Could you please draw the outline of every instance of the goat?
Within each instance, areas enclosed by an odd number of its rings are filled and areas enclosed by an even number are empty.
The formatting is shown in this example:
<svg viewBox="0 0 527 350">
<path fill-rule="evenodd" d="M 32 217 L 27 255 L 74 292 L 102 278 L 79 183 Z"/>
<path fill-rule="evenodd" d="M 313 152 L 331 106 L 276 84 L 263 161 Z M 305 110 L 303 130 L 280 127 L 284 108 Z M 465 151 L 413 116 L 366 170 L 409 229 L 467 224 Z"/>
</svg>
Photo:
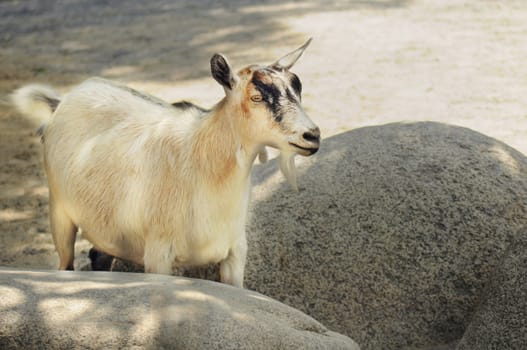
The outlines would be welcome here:
<svg viewBox="0 0 527 350">
<path fill-rule="evenodd" d="M 15 91 L 12 101 L 20 112 L 31 115 L 43 105 L 47 106 L 51 121 L 42 129 L 44 161 L 49 187 L 50 222 L 53 240 L 59 256 L 61 270 L 73 270 L 74 246 L 77 230 L 101 252 L 143 265 L 148 273 L 171 274 L 173 266 L 196 266 L 220 262 L 220 281 L 242 288 L 247 247 L 245 231 L 250 193 L 250 173 L 255 158 L 267 145 L 276 148 L 283 154 L 282 169 L 286 168 L 295 154 L 310 156 L 320 147 L 320 131 L 303 110 L 301 103 L 301 84 L 299 78 L 289 70 L 301 56 L 311 40 L 305 44 L 268 66 L 249 65 L 235 73 L 223 55 L 214 53 L 210 61 L 212 77 L 224 88 L 225 96 L 210 110 L 183 104 L 174 106 L 154 97 L 101 78 L 90 78 L 74 88 L 61 99 L 48 88 L 30 85 Z"/>
</svg>

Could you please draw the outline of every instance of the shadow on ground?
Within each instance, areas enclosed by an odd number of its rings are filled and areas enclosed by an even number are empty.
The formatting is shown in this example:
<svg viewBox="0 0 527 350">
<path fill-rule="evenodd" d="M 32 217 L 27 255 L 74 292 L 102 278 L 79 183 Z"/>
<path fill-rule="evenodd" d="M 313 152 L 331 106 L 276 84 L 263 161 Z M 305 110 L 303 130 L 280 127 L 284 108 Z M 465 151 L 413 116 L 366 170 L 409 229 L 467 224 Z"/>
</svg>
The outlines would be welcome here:
<svg viewBox="0 0 527 350">
<path fill-rule="evenodd" d="M 286 2 L 275 0 L 260 2 L 243 0 L 227 1 L 148 1 L 99 1 L 79 0 L 66 2 L 33 0 L 20 2 L 0 2 L 2 17 L 0 24 L 0 45 L 4 48 L 0 54 L 0 77 L 7 79 L 29 79 L 35 77 L 44 81 L 55 75 L 69 76 L 62 84 L 76 82 L 80 76 L 100 75 L 125 80 L 148 80 L 179 81 L 208 75 L 208 60 L 214 52 L 223 51 L 235 62 L 244 64 L 275 59 L 271 51 L 262 48 L 277 48 L 297 45 L 307 39 L 302 35 L 293 32 L 282 22 L 284 18 L 301 16 L 307 13 L 364 8 L 387 9 L 405 6 L 409 0 L 345 1 L 329 5 L 323 1 L 308 2 L 302 1 Z"/>
</svg>

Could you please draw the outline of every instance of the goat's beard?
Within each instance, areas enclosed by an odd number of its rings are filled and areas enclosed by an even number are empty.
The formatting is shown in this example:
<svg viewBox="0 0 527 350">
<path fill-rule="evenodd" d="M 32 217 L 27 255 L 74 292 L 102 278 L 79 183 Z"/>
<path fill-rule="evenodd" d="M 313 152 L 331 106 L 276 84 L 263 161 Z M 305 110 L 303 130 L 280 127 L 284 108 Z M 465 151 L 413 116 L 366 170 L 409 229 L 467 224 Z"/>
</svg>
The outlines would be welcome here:
<svg viewBox="0 0 527 350">
<path fill-rule="evenodd" d="M 280 151 L 279 159 L 281 171 L 287 181 L 294 191 L 298 191 L 296 170 L 294 158 L 296 154 L 293 152 L 284 151 Z M 265 164 L 268 160 L 268 154 L 267 150 L 265 146 L 264 146 L 258 150 L 258 156 L 260 164 Z"/>
<path fill-rule="evenodd" d="M 265 146 L 263 146 L 259 149 L 258 153 L 258 157 L 260 164 L 265 164 L 268 160 L 268 154 L 267 150 Z"/>
<path fill-rule="evenodd" d="M 294 191 L 298 191 L 296 170 L 294 158 L 296 154 L 293 152 L 281 151 L 279 158 L 280 164 L 280 168 L 284 176 Z"/>
</svg>

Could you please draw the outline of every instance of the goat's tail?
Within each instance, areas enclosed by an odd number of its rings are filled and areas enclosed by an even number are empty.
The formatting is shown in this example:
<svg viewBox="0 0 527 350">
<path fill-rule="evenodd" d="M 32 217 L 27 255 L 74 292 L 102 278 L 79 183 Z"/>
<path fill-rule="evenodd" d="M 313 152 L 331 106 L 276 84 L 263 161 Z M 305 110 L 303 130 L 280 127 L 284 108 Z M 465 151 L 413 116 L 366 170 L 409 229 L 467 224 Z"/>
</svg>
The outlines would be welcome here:
<svg viewBox="0 0 527 350">
<path fill-rule="evenodd" d="M 60 95 L 52 88 L 48 86 L 39 84 L 31 84 L 22 87 L 14 91 L 10 96 L 11 102 L 18 112 L 32 119 L 36 125 L 40 125 L 37 130 L 37 134 L 41 136 L 41 141 L 44 142 L 44 132 L 48 121 L 60 103 Z"/>
<path fill-rule="evenodd" d="M 45 85 L 35 84 L 31 84 L 22 87 L 14 91 L 10 96 L 11 102 L 18 112 L 30 118 L 38 124 L 44 124 L 48 121 L 51 116 L 56 109 L 60 102 L 61 97 L 54 89 Z M 44 125 L 40 126 L 39 131 L 43 131 Z"/>
</svg>

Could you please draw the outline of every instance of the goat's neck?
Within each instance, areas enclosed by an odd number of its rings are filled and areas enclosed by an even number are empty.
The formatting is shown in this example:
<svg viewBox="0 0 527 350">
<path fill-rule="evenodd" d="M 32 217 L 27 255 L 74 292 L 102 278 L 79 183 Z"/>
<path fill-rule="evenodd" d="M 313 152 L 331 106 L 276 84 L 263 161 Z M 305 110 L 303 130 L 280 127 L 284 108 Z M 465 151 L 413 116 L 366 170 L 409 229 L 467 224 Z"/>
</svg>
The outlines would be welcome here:
<svg viewBox="0 0 527 350">
<path fill-rule="evenodd" d="M 234 181 L 247 180 L 254 160 L 257 153 L 257 147 L 244 142 L 243 132 L 234 120 L 238 117 L 233 113 L 241 113 L 241 111 L 228 104 L 224 99 L 207 115 L 203 117 L 202 121 L 197 129 L 193 138 L 192 155 L 195 165 L 211 184 L 222 185 L 226 185 L 230 181 Z"/>
</svg>

